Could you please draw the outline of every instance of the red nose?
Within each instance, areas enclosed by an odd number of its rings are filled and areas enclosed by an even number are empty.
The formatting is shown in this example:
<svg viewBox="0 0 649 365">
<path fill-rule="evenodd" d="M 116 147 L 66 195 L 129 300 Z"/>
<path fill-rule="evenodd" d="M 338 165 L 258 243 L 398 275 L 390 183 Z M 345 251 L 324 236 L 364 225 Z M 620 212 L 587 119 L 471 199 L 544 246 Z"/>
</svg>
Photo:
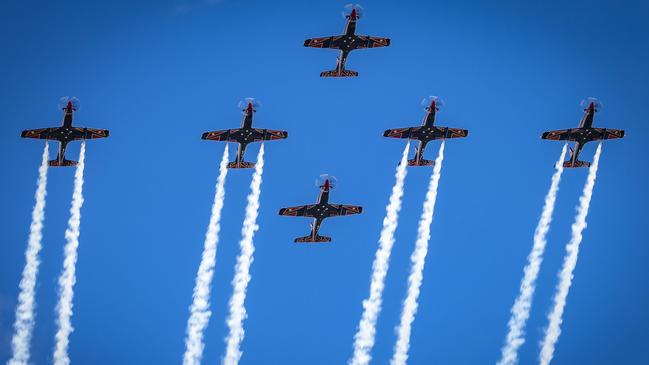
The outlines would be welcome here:
<svg viewBox="0 0 649 365">
<path fill-rule="evenodd" d="M 248 111 L 252 111 L 253 109 L 253 105 L 252 103 L 248 103 L 247 109 Z"/>
<path fill-rule="evenodd" d="M 67 108 L 69 110 L 70 110 L 74 107 L 73 106 L 71 101 L 68 101 L 66 109 Z"/>
<path fill-rule="evenodd" d="M 350 15 L 351 20 L 352 19 L 356 19 L 357 14 L 356 13 L 356 9 L 352 9 L 352 11 Z"/>
<path fill-rule="evenodd" d="M 331 188 L 330 187 L 330 184 L 328 179 L 326 179 L 324 184 L 324 188 L 327 189 Z"/>
<path fill-rule="evenodd" d="M 432 111 L 436 110 L 436 102 L 434 99 L 431 103 L 430 110 Z"/>
</svg>

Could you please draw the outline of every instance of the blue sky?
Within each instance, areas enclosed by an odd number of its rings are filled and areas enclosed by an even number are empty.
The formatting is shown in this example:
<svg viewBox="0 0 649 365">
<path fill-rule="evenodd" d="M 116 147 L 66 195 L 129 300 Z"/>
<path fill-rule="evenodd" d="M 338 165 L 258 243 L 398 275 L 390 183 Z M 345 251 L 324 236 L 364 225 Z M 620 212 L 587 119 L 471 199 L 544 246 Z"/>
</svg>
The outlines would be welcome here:
<svg viewBox="0 0 649 365">
<path fill-rule="evenodd" d="M 255 256 L 246 305 L 248 312 L 241 364 L 342 364 L 349 358 L 363 299 L 367 296 L 371 266 L 397 162 L 404 144 L 381 136 L 386 128 L 419 124 L 424 112 L 418 102 L 427 95 L 440 95 L 447 103 L 438 116 L 439 124 L 470 129 L 470 138 L 447 143 L 419 310 L 412 333 L 411 364 L 489 364 L 497 361 L 535 226 L 561 144 L 539 140 L 541 131 L 576 126 L 581 115 L 579 100 L 592 95 L 604 101 L 594 125 L 627 130 L 625 139 L 605 143 L 586 230 L 553 364 L 648 364 L 649 308 L 647 225 L 646 103 L 649 97 L 649 6 L 642 2 L 471 2 L 368 1 L 357 32 L 392 38 L 390 48 L 352 52 L 347 67 L 361 74 L 355 79 L 320 79 L 318 74 L 334 67 L 336 52 L 303 48 L 304 38 L 339 34 L 343 29 L 342 3 L 327 1 L 299 2 L 167 0 L 134 2 L 30 1 L 6 3 L 0 16 L 1 82 L 0 152 L 5 166 L 0 191 L 3 238 L 0 250 L 0 363 L 10 358 L 9 344 L 42 143 L 18 138 L 22 129 L 58 125 L 62 114 L 55 107 L 60 96 L 75 95 L 82 101 L 74 122 L 84 126 L 111 129 L 110 139 L 88 142 L 80 243 L 70 356 L 76 364 L 180 364 L 188 310 L 224 145 L 200 140 L 203 131 L 236 127 L 242 118 L 236 103 L 245 96 L 258 97 L 264 105 L 256 115 L 255 126 L 289 130 L 289 140 L 268 143 Z M 34 364 L 51 363 L 57 284 L 72 188 L 73 169 L 50 169 L 36 323 L 32 346 Z M 421 208 L 431 168 L 410 169 L 379 323 L 373 363 L 386 363 L 391 355 Z M 213 315 L 206 333 L 205 363 L 218 363 L 224 352 L 225 319 L 251 171 L 233 171 L 229 174 L 212 298 Z M 521 357 L 522 363 L 534 363 L 586 169 L 565 171 Z M 334 238 L 332 245 L 296 246 L 291 240 L 308 232 L 308 220 L 276 216 L 279 207 L 312 202 L 318 194 L 313 180 L 321 173 L 333 174 L 340 180 L 331 201 L 365 206 L 363 215 L 326 221 L 321 232 Z M 584 148 L 584 159 L 591 159 L 596 144 Z M 432 144 L 426 156 L 433 159 L 438 144 Z M 78 155 L 78 143 L 69 149 L 70 156 Z"/>
</svg>

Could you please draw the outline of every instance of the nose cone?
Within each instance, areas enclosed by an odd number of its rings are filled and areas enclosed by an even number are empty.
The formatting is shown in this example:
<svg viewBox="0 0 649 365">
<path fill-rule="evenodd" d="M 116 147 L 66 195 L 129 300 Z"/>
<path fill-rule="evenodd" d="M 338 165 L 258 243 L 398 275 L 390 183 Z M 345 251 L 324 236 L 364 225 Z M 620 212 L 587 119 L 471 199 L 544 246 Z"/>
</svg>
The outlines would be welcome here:
<svg viewBox="0 0 649 365">
<path fill-rule="evenodd" d="M 324 184 L 324 188 L 325 190 L 329 190 L 330 188 L 330 183 L 329 179 L 326 179 Z"/>
<path fill-rule="evenodd" d="M 433 99 L 431 103 L 430 108 L 431 111 L 435 111 L 436 109 L 436 100 Z"/>
<path fill-rule="evenodd" d="M 356 9 L 352 9 L 351 13 L 350 14 L 350 19 L 355 20 L 357 19 L 357 14 Z"/>
<path fill-rule="evenodd" d="M 73 105 L 71 101 L 68 101 L 66 108 L 68 111 L 72 111 L 73 107 Z"/>
<path fill-rule="evenodd" d="M 245 108 L 249 111 L 253 111 L 253 106 L 252 102 L 249 102 L 247 108 Z"/>
<path fill-rule="evenodd" d="M 589 111 L 595 111 L 595 102 L 590 102 L 589 106 L 588 107 Z"/>
</svg>

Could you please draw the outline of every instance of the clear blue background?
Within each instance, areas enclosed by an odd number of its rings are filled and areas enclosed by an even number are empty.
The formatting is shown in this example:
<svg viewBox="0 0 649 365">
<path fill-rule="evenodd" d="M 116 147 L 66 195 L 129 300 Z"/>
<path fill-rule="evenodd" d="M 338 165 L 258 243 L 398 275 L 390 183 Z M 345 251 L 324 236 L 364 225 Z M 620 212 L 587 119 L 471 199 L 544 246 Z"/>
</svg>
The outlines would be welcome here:
<svg viewBox="0 0 649 365">
<path fill-rule="evenodd" d="M 371 267 L 397 161 L 405 143 L 382 138 L 383 129 L 420 124 L 424 112 L 418 102 L 427 95 L 441 95 L 447 105 L 438 115 L 439 124 L 470 129 L 469 139 L 448 141 L 417 319 L 412 332 L 411 364 L 483 364 L 497 361 L 535 227 L 561 144 L 538 139 L 543 130 L 575 127 L 581 116 L 580 99 L 595 95 L 605 103 L 594 125 L 627 130 L 627 138 L 604 144 L 599 173 L 554 364 L 649 364 L 649 274 L 647 166 L 647 102 L 649 95 L 649 7 L 645 2 L 563 1 L 438 2 L 425 5 L 418 1 L 368 1 L 357 32 L 393 38 L 389 48 L 353 52 L 347 67 L 361 73 L 355 79 L 320 79 L 319 72 L 334 67 L 336 51 L 303 48 L 304 38 L 339 34 L 343 29 L 342 3 L 327 1 L 300 2 L 169 0 L 136 2 L 38 1 L 5 2 L 0 17 L 0 106 L 0 152 L 3 172 L 0 181 L 0 363 L 9 359 L 14 313 L 43 143 L 18 138 L 22 129 L 59 125 L 61 114 L 55 107 L 59 96 L 76 95 L 82 104 L 74 122 L 84 126 L 111 129 L 110 139 L 88 142 L 81 231 L 70 355 L 74 364 L 176 364 L 181 363 L 188 310 L 224 145 L 200 140 L 201 132 L 239 126 L 238 99 L 253 95 L 265 104 L 256 115 L 255 126 L 289 130 L 289 140 L 268 143 L 255 256 L 248 294 L 242 364 L 343 364 L 349 358 L 363 299 L 367 297 Z M 37 290 L 37 321 L 32 346 L 34 364 L 51 363 L 57 281 L 72 189 L 73 169 L 50 169 L 41 267 Z M 421 207 L 431 169 L 410 169 L 378 326 L 373 363 L 385 364 L 391 356 Z M 212 295 L 213 314 L 206 332 L 205 364 L 219 363 L 224 351 L 225 319 L 251 171 L 230 171 Z M 520 363 L 536 363 L 538 348 L 586 169 L 565 171 Z M 308 232 L 308 220 L 276 216 L 278 207 L 312 202 L 318 194 L 313 180 L 321 173 L 331 173 L 340 179 L 331 201 L 365 206 L 364 215 L 326 220 L 321 233 L 335 237 L 332 245 L 294 246 L 292 239 Z M 586 146 L 583 159 L 591 160 L 596 144 Z M 434 157 L 438 144 L 431 144 L 426 157 Z M 76 158 L 79 144 L 75 142 L 68 155 Z M 254 160 L 258 145 L 247 153 Z"/>
</svg>

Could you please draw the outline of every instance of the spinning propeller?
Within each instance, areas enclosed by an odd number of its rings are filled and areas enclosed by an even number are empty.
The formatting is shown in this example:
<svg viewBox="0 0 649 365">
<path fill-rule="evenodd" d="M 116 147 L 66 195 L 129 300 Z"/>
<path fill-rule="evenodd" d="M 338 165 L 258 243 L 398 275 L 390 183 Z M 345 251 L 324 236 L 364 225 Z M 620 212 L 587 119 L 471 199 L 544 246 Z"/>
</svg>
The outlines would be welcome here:
<svg viewBox="0 0 649 365">
<path fill-rule="evenodd" d="M 252 97 L 246 97 L 238 103 L 238 107 L 243 110 L 247 108 L 249 104 L 252 104 L 253 108 L 254 111 L 258 110 L 262 105 L 261 104 L 258 100 Z"/>
<path fill-rule="evenodd" d="M 589 107 L 591 103 L 593 103 L 595 108 L 595 111 L 597 111 L 603 106 L 600 100 L 594 97 L 589 97 L 584 99 L 580 102 L 580 106 L 585 110 Z"/>
<path fill-rule="evenodd" d="M 327 174 L 321 174 L 315 181 L 315 185 L 318 187 L 323 187 L 325 183 L 326 180 L 329 180 L 330 188 L 334 188 L 337 183 L 337 178 L 334 176 Z"/>
<path fill-rule="evenodd" d="M 60 98 L 57 105 L 59 109 L 64 110 L 66 109 L 69 102 L 71 102 L 73 110 L 76 111 L 79 109 L 80 105 L 79 99 L 73 96 L 71 97 L 65 96 L 61 98 Z"/>
<path fill-rule="evenodd" d="M 345 18 L 349 18 L 349 17 L 354 9 L 356 12 L 356 19 L 360 18 L 364 15 L 364 11 L 363 7 L 359 4 L 353 4 L 351 3 L 344 6 L 344 10 L 342 12 L 342 16 Z"/>
<path fill-rule="evenodd" d="M 440 98 L 436 96 L 428 96 L 422 100 L 421 105 L 428 111 L 431 106 L 434 100 L 435 102 L 436 111 L 445 106 L 445 102 Z"/>
</svg>

